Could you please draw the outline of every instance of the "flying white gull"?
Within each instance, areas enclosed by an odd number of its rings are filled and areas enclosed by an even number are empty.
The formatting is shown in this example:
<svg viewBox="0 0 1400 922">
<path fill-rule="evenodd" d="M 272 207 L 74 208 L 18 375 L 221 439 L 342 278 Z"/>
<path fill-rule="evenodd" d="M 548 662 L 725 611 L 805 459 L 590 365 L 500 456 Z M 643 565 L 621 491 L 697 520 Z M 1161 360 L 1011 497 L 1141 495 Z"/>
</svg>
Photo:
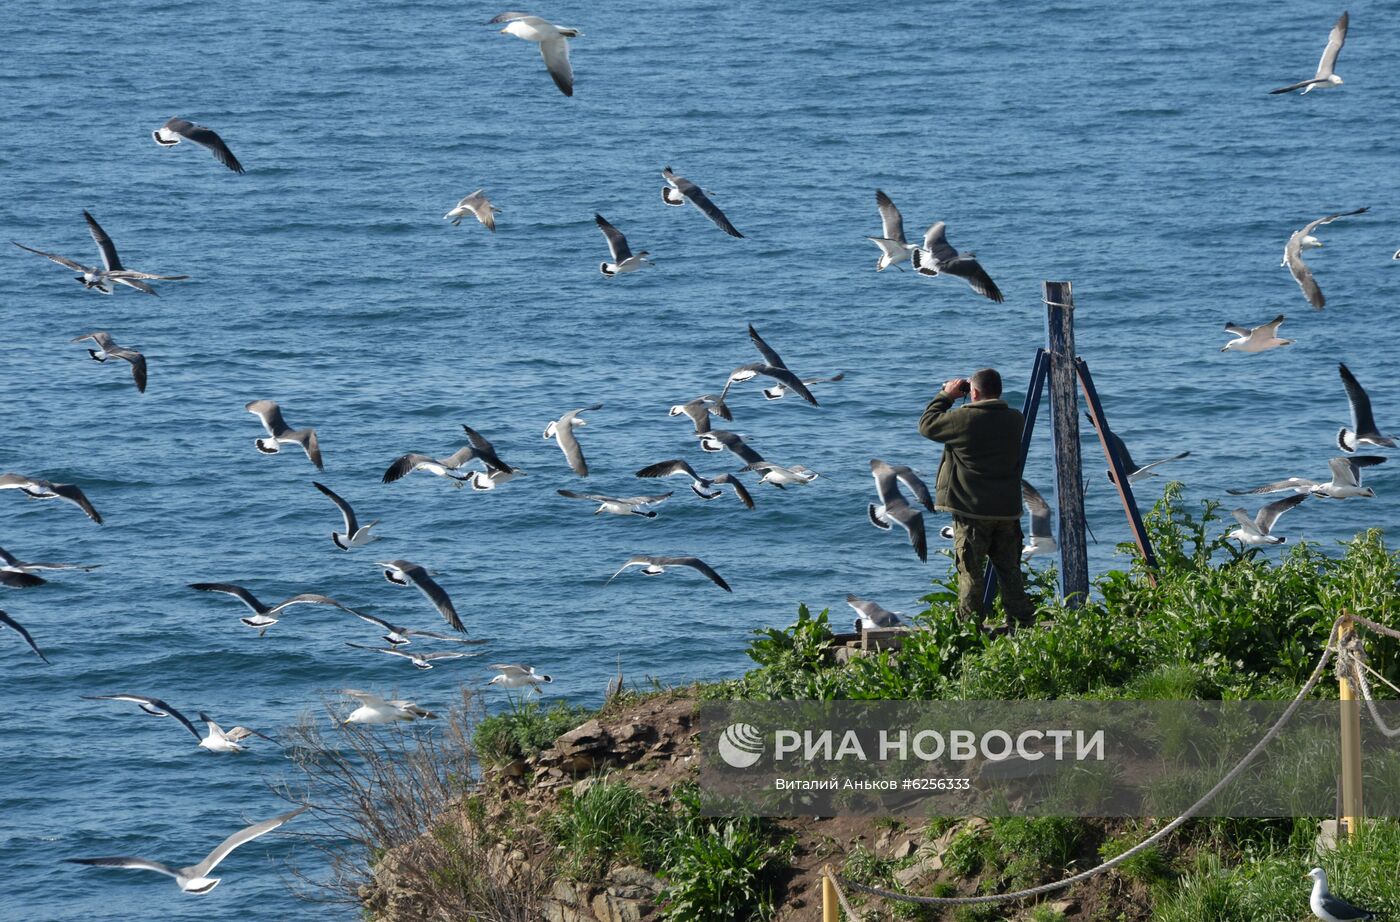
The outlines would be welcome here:
<svg viewBox="0 0 1400 922">
<path fill-rule="evenodd" d="M 1128 481 L 1132 483 L 1148 476 L 1157 476 L 1153 468 L 1165 463 L 1177 461 L 1190 456 L 1190 451 L 1185 451 L 1141 465 L 1137 464 L 1132 458 L 1124 442 L 1111 430 L 1106 433 L 1107 440 L 1128 473 Z M 1086 411 L 1085 416 L 1096 429 L 1093 416 Z M 1109 480 L 1113 483 L 1113 474 L 1111 469 L 1106 472 Z"/>
<path fill-rule="evenodd" d="M 466 477 L 474 492 L 489 490 L 516 477 L 525 475 L 524 471 L 509 465 L 500 458 L 490 441 L 475 430 L 463 424 L 463 428 L 475 452 L 474 457 L 484 463 L 487 468 L 486 472 L 470 471 Z"/>
<path fill-rule="evenodd" d="M 573 96 L 573 73 L 569 55 L 568 39 L 582 36 L 578 29 L 556 25 L 536 16 L 518 12 L 505 12 L 491 19 L 488 24 L 507 24 L 500 32 L 538 43 L 545 65 L 558 88 L 567 96 Z"/>
<path fill-rule="evenodd" d="M 60 499 L 78 506 L 92 521 L 100 525 L 103 521 L 101 515 L 97 512 L 81 489 L 75 485 L 55 483 L 43 479 L 26 477 L 22 475 L 7 473 L 0 476 L 0 489 L 19 489 L 26 497 L 37 500 Z"/>
<path fill-rule="evenodd" d="M 796 465 L 789 467 L 785 467 L 764 461 L 747 464 L 742 470 L 763 472 L 759 483 L 767 483 L 781 489 L 787 485 L 805 485 L 816 479 L 820 475 L 801 465 Z"/>
<path fill-rule="evenodd" d="M 1307 265 L 1303 261 L 1301 252 L 1303 248 L 1318 248 L 1324 245 L 1311 233 L 1320 226 L 1328 224 L 1341 217 L 1363 214 L 1369 211 L 1367 206 L 1347 212 L 1335 213 L 1315 220 L 1292 234 L 1285 246 L 1282 265 L 1287 267 L 1308 301 L 1316 309 L 1321 309 L 1325 306 L 1326 300 Z"/>
<path fill-rule="evenodd" d="M 443 458 L 434 458 L 427 455 L 412 453 L 403 455 L 393 461 L 382 477 L 382 483 L 392 483 L 415 471 L 423 471 L 450 480 L 454 487 L 460 488 L 470 478 L 456 472 L 463 464 L 478 457 L 476 450 L 470 446 L 464 446 L 450 456 Z"/>
<path fill-rule="evenodd" d="M 183 141 L 189 141 L 210 151 L 220 163 L 236 173 L 243 174 L 245 169 L 219 135 L 211 129 L 177 117 L 169 119 L 161 128 L 151 132 L 155 142 L 162 147 L 172 147 Z"/>
<path fill-rule="evenodd" d="M 285 421 L 278 404 L 270 400 L 256 400 L 244 405 L 247 411 L 258 416 L 269 437 L 255 439 L 255 446 L 259 452 L 266 454 L 278 454 L 281 445 L 296 445 L 302 448 L 318 470 L 323 470 L 323 463 L 315 428 L 292 430 Z"/>
<path fill-rule="evenodd" d="M 883 237 L 866 237 L 878 246 L 882 253 L 877 262 L 876 270 L 881 272 L 892 265 L 902 270 L 901 263 L 907 259 L 916 247 L 905 240 L 902 216 L 890 198 L 882 191 L 877 189 L 875 194 L 878 209 L 881 215 Z"/>
<path fill-rule="evenodd" d="M 1315 88 L 1325 88 L 1341 85 L 1344 81 L 1335 72 L 1336 61 L 1345 41 L 1349 23 L 1348 13 L 1344 11 L 1330 31 L 1327 44 L 1321 57 L 1315 74 L 1312 78 L 1270 91 L 1270 95 L 1286 93 L 1302 88 L 1305 95 Z"/>
<path fill-rule="evenodd" d="M 554 439 L 563 453 L 571 469 L 580 477 L 588 477 L 588 466 L 573 429 L 587 424 L 578 414 L 602 409 L 602 404 L 596 404 L 586 407 L 569 411 L 557 420 L 549 422 L 543 432 L 543 439 Z"/>
<path fill-rule="evenodd" d="M 879 459 L 871 459 L 870 466 L 880 502 L 868 504 L 868 517 L 872 524 L 883 530 L 889 530 L 894 522 L 898 522 L 906 531 L 919 559 L 927 562 L 927 540 L 922 513 L 908 503 L 897 486 L 901 481 L 913 491 L 920 504 L 932 512 L 934 504 L 926 486 L 913 470 L 906 466 L 891 465 Z"/>
<path fill-rule="evenodd" d="M 656 576 L 662 574 L 668 567 L 689 567 L 704 575 L 725 591 L 733 592 L 725 580 L 712 568 L 701 559 L 691 556 L 666 557 L 661 556 L 635 555 L 620 567 L 606 583 L 610 583 L 619 575 L 631 567 L 642 566 L 642 574 L 646 576 Z"/>
<path fill-rule="evenodd" d="M 668 416 L 686 415 L 694 425 L 696 435 L 711 430 L 710 418 L 712 413 L 727 421 L 732 421 L 732 411 L 719 395 L 703 395 L 686 403 L 674 405 L 670 408 Z"/>
<path fill-rule="evenodd" d="M 690 201 L 717 226 L 733 237 L 742 238 L 744 235 L 738 231 L 720 209 L 712 202 L 701 188 L 689 180 L 676 175 L 668 165 L 661 173 L 668 184 L 661 189 L 662 200 L 667 206 L 682 207 L 686 200 Z"/>
<path fill-rule="evenodd" d="M 1027 560 L 1034 556 L 1055 552 L 1057 546 L 1051 524 L 1051 510 L 1047 501 L 1029 482 L 1023 479 L 1021 483 L 1022 497 L 1029 514 L 1030 534 L 1022 551 L 1022 559 Z"/>
<path fill-rule="evenodd" d="M 1362 485 L 1362 468 L 1385 463 L 1386 457 L 1373 455 L 1363 456 L 1354 455 L 1334 458 L 1329 461 L 1332 477 L 1330 481 L 1320 481 L 1297 477 L 1292 477 L 1251 489 L 1228 489 L 1227 493 L 1234 495 L 1259 494 L 1288 491 L 1339 499 L 1353 497 L 1370 498 L 1375 496 L 1373 489 Z"/>
<path fill-rule="evenodd" d="M 648 251 L 639 251 L 633 254 L 624 235 L 600 215 L 595 213 L 595 222 L 607 239 L 612 259 L 611 263 L 605 261 L 600 263 L 600 272 L 606 277 L 611 278 L 617 275 L 634 272 L 646 265 L 651 265 Z"/>
<path fill-rule="evenodd" d="M 527 687 L 538 693 L 542 693 L 539 685 L 553 682 L 552 676 L 536 672 L 533 666 L 517 664 L 492 664 L 488 668 L 499 673 L 486 684 L 500 686 L 507 689 Z"/>
<path fill-rule="evenodd" d="M 375 562 L 382 568 L 386 580 L 398 586 L 414 585 L 429 600 L 452 628 L 461 633 L 466 633 L 466 629 L 446 591 L 435 581 L 424 567 L 402 559 Z"/>
<path fill-rule="evenodd" d="M 1319 867 L 1311 870 L 1306 876 L 1313 880 L 1313 886 L 1310 894 L 1309 905 L 1311 911 L 1321 922 L 1363 922 L 1378 918 L 1376 913 L 1356 906 L 1337 896 L 1329 890 L 1326 872 Z"/>
<path fill-rule="evenodd" d="M 636 473 L 637 477 L 653 478 L 673 476 L 684 476 L 690 478 L 692 491 L 702 499 L 709 500 L 714 499 L 721 495 L 722 491 L 711 488 L 716 484 L 725 484 L 731 486 L 737 498 L 749 509 L 754 508 L 754 503 L 744 484 L 733 474 L 725 473 L 709 478 L 699 476 L 690 464 L 682 459 L 672 459 L 647 466 Z"/>
<path fill-rule="evenodd" d="M 12 588 L 27 588 L 44 584 L 47 580 L 37 575 L 36 571 L 74 569 L 88 571 L 95 569 L 95 566 L 42 562 L 28 562 L 20 560 L 3 548 L 0 548 L 0 585 Z"/>
<path fill-rule="evenodd" d="M 621 498 L 612 497 L 600 494 L 586 494 L 560 488 L 557 493 L 563 497 L 600 503 L 594 514 L 607 513 L 618 515 L 633 515 L 649 518 L 656 518 L 657 512 L 642 507 L 660 504 L 671 496 L 670 492 L 658 495 Z"/>
<path fill-rule="evenodd" d="M 110 358 L 120 359 L 131 363 L 133 378 L 139 392 L 144 393 L 147 381 L 147 365 L 145 357 L 140 352 L 118 346 L 106 331 L 96 331 L 75 338 L 70 342 L 77 343 L 90 339 L 97 348 L 87 350 L 91 358 L 98 363 L 104 363 Z"/>
<path fill-rule="evenodd" d="M 1345 364 L 1339 364 L 1339 373 L 1347 393 L 1352 417 L 1352 429 L 1343 428 L 1338 431 L 1337 444 L 1342 451 L 1350 453 L 1355 452 L 1359 444 L 1368 444 L 1377 446 L 1395 448 L 1397 442 L 1391 437 L 1383 435 L 1378 431 L 1373 415 L 1370 400 L 1367 394 Z"/>
<path fill-rule="evenodd" d="M 1232 510 L 1232 514 L 1240 526 L 1228 533 L 1226 537 L 1240 541 L 1242 545 L 1252 547 L 1284 544 L 1287 538 L 1273 534 L 1274 525 L 1282 514 L 1301 503 L 1308 497 L 1309 493 L 1295 493 L 1295 494 L 1261 507 L 1255 517 L 1251 518 L 1243 507 Z"/>
<path fill-rule="evenodd" d="M 721 403 L 733 384 L 748 381 L 760 375 L 771 378 L 794 391 L 805 400 L 815 406 L 819 404 L 803 381 L 792 372 L 777 353 L 760 336 L 752 324 L 748 324 L 748 330 L 751 340 L 763 356 L 764 361 L 741 366 L 731 372 L 720 395 Z"/>
<path fill-rule="evenodd" d="M 176 868 L 153 860 L 131 857 L 113 857 L 64 859 L 68 862 L 101 867 L 154 871 L 172 877 L 181 890 L 188 893 L 201 894 L 209 893 L 222 879 L 208 877 L 211 871 L 238 847 L 283 825 L 309 808 L 304 806 L 297 809 L 245 828 L 231 835 L 216 847 L 198 864 L 181 868 Z"/>
<path fill-rule="evenodd" d="M 1227 323 L 1224 328 L 1228 332 L 1234 334 L 1235 338 L 1226 343 L 1220 351 L 1239 351 L 1249 353 L 1257 353 L 1292 344 L 1292 340 L 1278 338 L 1278 329 L 1285 319 L 1284 314 L 1280 314 L 1271 321 L 1251 328 L 1237 325 L 1233 323 Z"/>
<path fill-rule="evenodd" d="M 152 280 L 187 280 L 189 276 L 167 276 L 141 272 L 125 268 L 121 262 L 112 240 L 91 215 L 84 209 L 83 214 L 91 236 L 98 247 L 104 268 L 89 267 L 62 256 L 35 249 L 12 241 L 17 247 L 44 257 L 81 274 L 74 278 L 87 289 L 94 289 L 104 294 L 112 294 L 115 289 L 114 283 L 125 285 L 148 294 L 157 295 L 156 290 L 145 282 Z"/>
<path fill-rule="evenodd" d="M 136 703 L 142 712 L 157 717 L 173 717 L 198 740 L 198 747 L 216 752 L 243 752 L 247 748 L 239 744 L 243 740 L 255 736 L 273 742 L 270 737 L 246 727 L 237 726 L 225 731 L 204 712 L 199 712 L 199 719 L 206 724 L 208 733 L 203 737 L 191 721 L 175 708 L 158 698 L 128 694 L 81 696 L 84 700 L 110 700 Z"/>
<path fill-rule="evenodd" d="M 409 628 L 394 624 L 386 620 L 356 609 L 343 608 L 349 613 L 384 630 L 383 639 L 395 647 L 409 644 L 413 636 L 419 636 L 468 645 L 486 644 L 486 640 L 470 639 L 464 637 L 447 635 L 430 631 Z"/>
<path fill-rule="evenodd" d="M 302 604 L 330 605 L 339 608 L 346 608 L 335 600 L 320 594 L 310 593 L 299 594 L 272 606 L 267 606 L 261 602 L 246 588 L 232 584 L 210 583 L 189 584 L 189 588 L 207 592 L 215 592 L 231 595 L 238 599 L 253 611 L 253 615 L 240 618 L 241 623 L 258 630 L 260 637 L 265 635 L 267 629 L 280 620 L 275 616 L 292 606 Z"/>
<path fill-rule="evenodd" d="M 403 700 L 386 700 L 372 693 L 351 689 L 345 689 L 340 693 L 358 700 L 359 706 L 341 722 L 375 725 L 394 723 L 400 721 L 413 721 L 421 719 L 437 719 L 437 715 L 419 706 L 414 702 Z"/>
<path fill-rule="evenodd" d="M 761 390 L 766 400 L 776 400 L 781 399 L 789 392 L 790 388 L 782 382 Z M 814 385 L 838 382 L 843 380 L 845 376 L 843 372 L 828 377 L 820 378 L 810 378 L 802 379 L 802 383 L 809 388 Z"/>
<path fill-rule="evenodd" d="M 357 649 L 374 651 L 407 659 L 417 668 L 421 670 L 427 670 L 433 668 L 433 662 L 452 660 L 479 655 L 475 653 L 455 652 L 433 652 L 419 653 L 404 651 L 394 648 L 378 648 L 347 642 L 346 645 Z"/>
<path fill-rule="evenodd" d="M 712 429 L 701 433 L 697 434 L 702 450 L 711 453 L 716 453 L 728 450 L 747 463 L 760 463 L 765 460 L 757 451 L 751 448 L 740 434 L 718 429 Z"/>
<path fill-rule="evenodd" d="M 378 539 L 378 535 L 373 535 L 369 532 L 380 520 L 374 520 L 362 526 L 359 525 L 352 507 L 340 496 L 319 482 L 313 482 L 313 486 L 333 501 L 341 512 L 344 520 L 344 533 L 338 533 L 333 530 L 331 535 L 334 545 L 343 550 L 348 550 L 353 547 L 359 547 Z"/>
<path fill-rule="evenodd" d="M 478 189 L 463 198 L 448 212 L 444 215 L 444 219 L 452 219 L 453 226 L 459 226 L 463 218 L 469 214 L 473 215 L 478 221 L 490 231 L 494 233 L 496 225 L 495 215 L 502 210 L 491 203 L 486 197 L 483 189 Z"/>
<path fill-rule="evenodd" d="M 997 303 L 1003 302 L 1004 298 L 999 289 L 971 252 L 958 252 L 946 241 L 946 224 L 942 220 L 931 226 L 926 233 L 922 248 L 914 248 L 911 254 L 912 265 L 919 274 L 932 277 L 945 273 L 962 278 L 978 293 Z"/>
<path fill-rule="evenodd" d="M 20 635 L 40 659 L 47 664 L 50 664 L 46 657 L 37 645 L 28 630 L 12 618 L 4 611 L 0 611 L 0 626 L 8 627 Z"/>
<path fill-rule="evenodd" d="M 855 631 L 884 629 L 901 626 L 904 624 L 899 614 L 885 609 L 873 601 L 863 599 L 853 594 L 848 594 L 846 601 L 858 614 L 855 624 Z"/>
</svg>

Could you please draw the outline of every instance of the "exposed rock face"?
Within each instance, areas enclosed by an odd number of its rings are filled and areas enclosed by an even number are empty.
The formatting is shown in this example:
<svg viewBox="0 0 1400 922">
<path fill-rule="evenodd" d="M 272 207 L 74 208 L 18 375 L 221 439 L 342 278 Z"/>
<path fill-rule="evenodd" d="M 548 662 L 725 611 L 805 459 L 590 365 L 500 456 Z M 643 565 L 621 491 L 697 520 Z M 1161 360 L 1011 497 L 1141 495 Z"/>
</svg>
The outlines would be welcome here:
<svg viewBox="0 0 1400 922">
<path fill-rule="evenodd" d="M 541 909 L 547 922 L 651 922 L 655 917 L 657 899 L 663 888 L 661 881 L 640 868 L 628 866 L 613 870 L 601 886 L 566 880 L 557 880 Z"/>
</svg>

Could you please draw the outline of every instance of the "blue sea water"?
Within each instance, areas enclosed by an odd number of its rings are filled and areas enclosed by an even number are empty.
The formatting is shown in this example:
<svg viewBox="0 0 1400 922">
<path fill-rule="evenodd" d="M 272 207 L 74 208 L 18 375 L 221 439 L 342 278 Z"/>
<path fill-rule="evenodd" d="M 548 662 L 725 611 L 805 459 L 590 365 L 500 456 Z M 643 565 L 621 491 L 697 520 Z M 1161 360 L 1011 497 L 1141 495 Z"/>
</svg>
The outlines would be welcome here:
<svg viewBox="0 0 1400 922">
<path fill-rule="evenodd" d="M 1194 500 L 1283 475 L 1323 476 L 1348 409 L 1335 366 L 1345 360 L 1372 394 L 1381 426 L 1398 425 L 1397 340 L 1400 58 L 1395 3 L 1354 3 L 1339 90 L 1276 98 L 1266 90 L 1310 75 L 1339 8 L 1301 2 L 852 4 L 548 4 L 531 11 L 575 27 L 576 97 L 556 92 L 534 47 L 484 25 L 498 8 L 447 2 L 40 3 L 11 4 L 0 71 L 0 237 L 85 260 L 94 252 L 79 213 L 90 208 L 132 267 L 194 278 L 109 298 L 77 287 L 62 269 L 12 247 L 2 255 L 0 373 L 7 404 L 0 468 L 82 485 L 108 522 L 99 529 L 71 507 L 0 495 L 0 544 L 22 557 L 101 564 L 0 599 L 54 661 L 47 668 L 9 632 L 0 635 L 0 918 L 26 921 L 352 918 L 354 913 L 296 903 L 286 887 L 286 862 L 315 862 L 275 835 L 234 853 L 211 895 L 186 897 L 161 877 L 59 864 L 60 858 L 122 853 L 193 863 L 229 831 L 284 809 L 266 787 L 289 770 L 271 745 L 237 758 L 196 751 L 177 725 L 79 695 L 136 692 L 267 731 L 292 723 L 336 687 L 396 690 L 432 707 L 489 676 L 482 662 L 524 661 L 556 676 L 547 696 L 596 702 L 613 672 L 670 683 L 737 675 L 750 630 L 789 623 L 799 601 L 847 618 L 847 591 L 911 611 L 947 560 L 917 561 L 900 532 L 878 533 L 865 520 L 872 456 L 935 471 L 939 451 L 913 428 L 939 381 L 986 364 L 1002 368 L 1016 403 L 1044 328 L 1041 280 L 1074 281 L 1079 351 L 1089 360 L 1113 424 L 1140 460 L 1183 449 L 1193 454 L 1171 470 Z M 757 510 L 695 500 L 682 481 L 656 520 L 612 518 L 554 495 L 560 487 L 629 495 L 658 488 L 632 471 L 680 455 L 713 472 L 733 459 L 701 455 L 669 405 L 721 387 L 727 370 L 757 358 L 744 330 L 751 321 L 802 376 L 846 371 L 846 381 L 819 390 L 820 409 L 737 388 L 734 425 L 768 458 L 821 472 L 805 489 L 756 488 Z M 377 642 L 368 626 L 328 610 L 295 609 L 263 639 L 238 623 L 238 603 L 185 588 L 199 580 L 242 582 L 267 600 L 313 590 L 425 629 L 441 625 L 419 594 L 387 585 L 372 561 L 397 556 L 432 567 L 489 655 L 424 671 L 343 644 Z M 945 218 L 953 245 L 975 251 L 1008 297 L 994 306 L 954 280 L 875 271 L 876 187 L 900 204 L 911 236 Z M 460 445 L 462 422 L 481 430 L 529 476 L 482 495 L 422 475 L 382 486 L 387 462 L 408 450 L 444 455 Z M 1360 527 L 1393 522 L 1400 486 L 1394 463 L 1370 472 L 1375 501 L 1309 502 L 1282 520 L 1288 535 L 1333 547 Z M 1373 213 L 1323 228 L 1326 248 L 1308 254 L 1329 305 L 1314 313 L 1278 261 L 1288 233 L 1317 216 L 1364 205 Z M 291 424 L 318 428 L 327 469 L 319 476 L 298 452 L 261 456 L 246 401 L 277 399 Z M 236 177 L 198 148 L 159 149 L 148 133 L 177 113 L 217 129 L 249 169 Z M 1115 497 L 1089 454 L 1091 566 L 1102 571 L 1128 533 Z M 698 553 L 733 583 L 732 596 L 688 573 L 603 582 L 632 553 Z M 729 239 L 694 210 L 663 207 L 659 170 L 666 164 L 705 187 L 747 238 Z M 378 544 L 343 554 L 328 539 L 339 518 L 310 482 L 319 478 L 381 524 Z M 96 366 L 70 338 L 100 328 L 148 356 L 150 390 L 138 396 L 125 366 Z M 1225 321 L 1256 325 L 1283 311 L 1294 346 L 1261 355 L 1220 354 Z M 580 436 L 594 473 L 580 482 L 541 430 L 563 411 L 597 402 Z M 599 211 L 657 259 L 653 270 L 605 281 Z M 497 234 L 439 216 L 477 186 L 503 208 Z M 1049 434 L 1042 427 L 1027 474 L 1049 492 Z"/>
</svg>

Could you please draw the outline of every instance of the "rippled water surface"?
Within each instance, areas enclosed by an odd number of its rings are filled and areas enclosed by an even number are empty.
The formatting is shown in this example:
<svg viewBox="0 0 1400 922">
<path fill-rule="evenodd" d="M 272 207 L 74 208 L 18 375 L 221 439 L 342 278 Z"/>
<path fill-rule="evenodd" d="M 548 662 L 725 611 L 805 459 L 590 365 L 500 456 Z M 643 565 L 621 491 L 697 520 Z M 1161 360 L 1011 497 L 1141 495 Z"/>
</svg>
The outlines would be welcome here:
<svg viewBox="0 0 1400 922">
<path fill-rule="evenodd" d="M 19 920 L 354 918 L 354 913 L 297 904 L 284 887 L 286 861 L 310 858 L 274 836 L 235 853 L 211 895 L 183 896 L 163 878 L 59 864 L 62 857 L 126 853 L 191 863 L 234 827 L 282 809 L 265 787 L 287 770 L 271 745 L 237 758 L 196 751 L 176 724 L 78 696 L 130 691 L 268 731 L 289 724 L 335 687 L 399 690 L 432 707 L 488 675 L 477 658 L 418 673 L 404 662 L 343 646 L 377 641 L 366 625 L 329 610 L 295 609 L 263 639 L 238 623 L 238 603 L 185 589 L 190 581 L 239 581 L 268 599 L 314 590 L 414 626 L 440 626 L 421 596 L 385 584 L 373 560 L 403 557 L 435 569 L 475 635 L 492 638 L 486 660 L 530 662 L 557 678 L 548 695 L 595 701 L 620 662 L 629 679 L 677 682 L 738 674 L 751 629 L 788 623 L 799 600 L 843 613 L 847 591 L 910 610 L 946 559 L 920 564 L 899 533 L 877 533 L 865 520 L 871 456 L 935 470 L 938 452 L 913 427 L 939 381 L 989 363 L 1003 369 L 1016 402 L 1043 332 L 1042 279 L 1074 281 L 1080 351 L 1090 362 L 1112 421 L 1139 459 L 1190 449 L 1175 471 L 1194 499 L 1280 475 L 1322 476 L 1347 409 L 1334 365 L 1346 360 L 1372 394 L 1382 426 L 1397 424 L 1397 120 L 1400 61 L 1393 4 L 1354 3 L 1340 90 L 1273 98 L 1267 89 L 1310 75 L 1337 10 L 1301 2 L 1134 4 L 1061 2 L 882 7 L 831 2 L 752 8 L 717 2 L 553 5 L 533 11 L 575 27 L 576 97 L 556 92 L 533 47 L 484 25 L 499 9 L 445 2 L 12 4 L 0 64 L 0 236 L 87 261 L 93 252 L 79 212 L 92 209 L 132 267 L 193 276 L 153 297 L 85 292 L 58 267 L 11 247 L 2 253 L 0 375 L 8 405 L 0 468 L 82 485 L 108 521 L 99 529 L 71 507 L 0 495 L 0 544 L 23 557 L 101 564 L 32 591 L 0 590 L 0 606 L 29 628 L 54 663 L 47 668 L 8 631 L 0 637 L 0 917 Z M 756 490 L 758 509 L 697 501 L 682 483 L 656 520 L 610 518 L 554 495 L 558 487 L 631 495 L 658 486 L 631 476 L 643 464 L 683 455 L 716 472 L 731 460 L 699 453 L 668 405 L 720 387 L 729 368 L 758 358 L 744 332 L 752 321 L 801 375 L 848 373 L 812 406 L 737 389 L 734 425 L 768 458 L 821 472 L 809 488 Z M 875 271 L 876 187 L 902 206 L 911 233 L 946 218 L 954 246 L 975 251 L 1008 296 L 993 306 L 954 280 Z M 291 424 L 319 428 L 329 485 L 381 524 L 379 544 L 343 554 L 327 538 L 339 520 L 300 454 L 259 455 L 246 401 L 277 399 Z M 422 475 L 382 486 L 386 464 L 405 450 L 449 454 L 468 422 L 529 476 L 486 495 Z M 1366 524 L 1390 525 L 1400 493 L 1392 464 L 1374 471 L 1375 501 L 1310 502 L 1284 519 L 1288 535 L 1333 545 Z M 1278 261 L 1289 232 L 1317 216 L 1364 205 L 1373 213 L 1324 228 L 1325 248 L 1308 254 L 1330 303 L 1314 313 Z M 237 177 L 197 148 L 157 148 L 148 133 L 175 113 L 217 128 L 249 169 Z M 698 553 L 733 583 L 732 596 L 688 573 L 603 582 L 631 553 Z M 705 186 L 747 238 L 727 238 L 693 209 L 665 209 L 658 194 L 664 164 Z M 1116 498 L 1090 460 L 1091 564 L 1104 569 L 1127 534 Z M 148 355 L 151 386 L 138 396 L 125 367 L 96 366 L 70 338 L 100 328 Z M 581 435 L 594 475 L 579 482 L 540 431 L 563 411 L 598 402 Z M 1258 324 L 1283 311 L 1294 346 L 1264 355 L 1220 354 L 1225 321 Z M 595 210 L 656 257 L 655 269 L 608 282 Z M 459 197 L 481 186 L 503 210 L 497 234 L 439 218 Z M 1043 428 L 1027 472 L 1049 492 L 1049 438 Z"/>
</svg>

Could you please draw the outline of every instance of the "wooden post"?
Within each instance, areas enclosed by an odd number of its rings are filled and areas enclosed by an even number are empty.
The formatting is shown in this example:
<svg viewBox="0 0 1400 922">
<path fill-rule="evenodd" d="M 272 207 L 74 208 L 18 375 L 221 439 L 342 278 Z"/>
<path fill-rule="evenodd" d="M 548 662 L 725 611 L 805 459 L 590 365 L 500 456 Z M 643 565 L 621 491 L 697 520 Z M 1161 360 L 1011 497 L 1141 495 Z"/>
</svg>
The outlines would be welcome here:
<svg viewBox="0 0 1400 922">
<path fill-rule="evenodd" d="M 1360 702 L 1350 675 L 1344 672 L 1339 679 L 1341 718 L 1341 810 L 1340 823 L 1348 839 L 1355 839 L 1360 833 L 1363 819 Z M 1355 628 L 1349 613 L 1344 612 L 1338 630 L 1338 649 L 1349 649 L 1354 639 Z"/>
<path fill-rule="evenodd" d="M 1023 403 L 1022 413 L 1024 421 L 1021 439 L 1020 459 L 1023 469 L 1028 454 L 1047 374 L 1048 356 L 1043 348 L 1037 350 Z M 985 586 L 982 609 L 984 613 L 991 609 L 997 588 L 997 580 L 994 567 L 989 562 L 985 568 L 984 579 Z"/>
<path fill-rule="evenodd" d="M 840 922 L 840 911 L 834 885 L 831 879 L 829 867 L 822 870 L 822 922 Z"/>
<path fill-rule="evenodd" d="M 1070 282 L 1043 282 L 1043 300 L 1047 308 L 1046 329 L 1052 423 L 1052 438 L 1055 456 L 1058 517 L 1061 592 L 1068 605 L 1078 608 L 1087 597 L 1089 587 L 1077 399 L 1072 290 Z"/>
<path fill-rule="evenodd" d="M 1075 363 L 1080 385 L 1083 391 L 1091 418 L 1110 468 L 1113 482 L 1118 492 L 1138 548 L 1150 570 L 1156 570 L 1157 561 L 1139 511 L 1123 461 L 1112 449 L 1106 433 L 1111 431 L 1087 365 L 1083 360 L 1077 358 Z M 1155 585 L 1155 578 L 1149 572 L 1149 578 Z"/>
</svg>

